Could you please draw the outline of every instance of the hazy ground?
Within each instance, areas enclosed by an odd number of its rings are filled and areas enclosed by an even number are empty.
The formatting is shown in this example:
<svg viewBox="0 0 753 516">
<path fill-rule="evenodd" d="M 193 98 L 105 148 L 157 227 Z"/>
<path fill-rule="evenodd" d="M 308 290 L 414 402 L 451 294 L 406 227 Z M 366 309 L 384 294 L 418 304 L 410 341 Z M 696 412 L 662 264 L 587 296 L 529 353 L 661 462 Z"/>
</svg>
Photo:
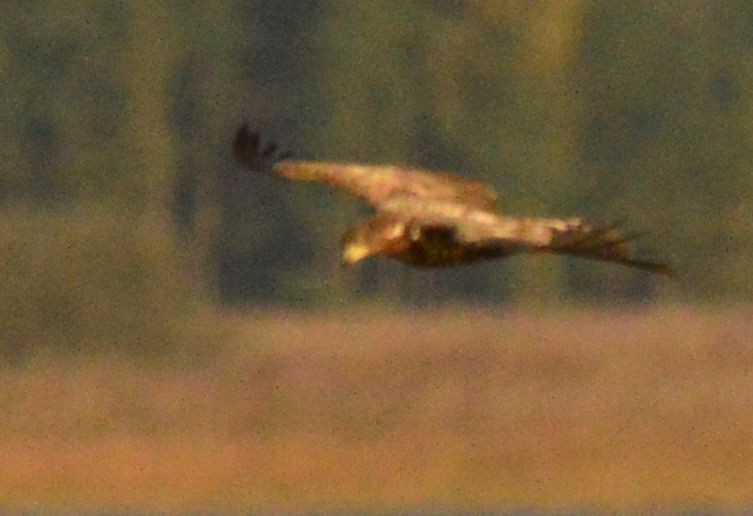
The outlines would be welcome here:
<svg viewBox="0 0 753 516">
<path fill-rule="evenodd" d="M 235 337 L 204 365 L 144 368 L 124 359 L 104 358 L 60 364 L 41 361 L 22 369 L 0 369 L 0 507 L 8 508 L 296 509 L 313 508 L 594 508 L 667 510 L 689 508 L 733 509 L 753 506 L 753 309 L 702 310 L 682 308 L 636 309 L 631 312 L 580 310 L 539 313 L 465 310 L 370 314 L 366 311 L 319 316 L 296 313 L 237 313 L 218 317 L 218 327 L 229 322 Z"/>
</svg>

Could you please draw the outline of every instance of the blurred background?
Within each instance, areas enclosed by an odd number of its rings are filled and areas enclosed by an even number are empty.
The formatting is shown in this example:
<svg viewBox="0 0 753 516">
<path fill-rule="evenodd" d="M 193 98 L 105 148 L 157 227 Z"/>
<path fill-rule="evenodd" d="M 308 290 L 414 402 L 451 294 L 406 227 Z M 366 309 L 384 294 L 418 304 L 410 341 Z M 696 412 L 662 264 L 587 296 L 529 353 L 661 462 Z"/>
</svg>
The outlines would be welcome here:
<svg viewBox="0 0 753 516">
<path fill-rule="evenodd" d="M 262 510 L 355 509 L 741 509 L 753 505 L 753 377 L 753 346 L 749 322 L 753 310 L 753 8 L 748 1 L 497 0 L 323 1 L 123 2 L 39 0 L 0 6 L 0 407 L 0 446 L 8 457 L 0 468 L 0 508 L 72 508 Z M 366 210 L 352 199 L 313 185 L 300 185 L 237 170 L 229 152 L 234 130 L 244 121 L 300 158 L 425 166 L 487 181 L 500 191 L 503 211 L 538 216 L 586 216 L 601 224 L 625 219 L 627 228 L 643 232 L 641 255 L 674 263 L 681 279 L 672 281 L 613 266 L 556 258 L 515 259 L 455 270 L 425 271 L 374 260 L 347 274 L 339 270 L 339 235 Z"/>
</svg>

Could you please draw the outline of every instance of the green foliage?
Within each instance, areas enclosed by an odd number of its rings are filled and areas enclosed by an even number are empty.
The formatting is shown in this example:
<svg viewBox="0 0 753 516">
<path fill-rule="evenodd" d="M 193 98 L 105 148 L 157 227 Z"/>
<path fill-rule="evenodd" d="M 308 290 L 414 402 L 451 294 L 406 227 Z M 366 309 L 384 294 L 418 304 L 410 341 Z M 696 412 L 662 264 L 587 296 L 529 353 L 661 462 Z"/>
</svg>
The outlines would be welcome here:
<svg viewBox="0 0 753 516">
<path fill-rule="evenodd" d="M 6 360 L 22 360 L 39 352 L 80 353 L 109 350 L 147 359 L 185 346 L 191 326 L 189 315 L 195 307 L 185 251 L 178 246 L 170 214 L 175 180 L 170 130 L 165 122 L 168 99 L 167 83 L 172 79 L 174 54 L 170 50 L 168 11 L 138 5 L 80 2 L 73 6 L 54 6 L 36 2 L 13 7 L 2 37 L 8 71 L 3 93 L 5 116 L 0 117 L 0 132 L 6 139 L 9 154 L 0 167 L 3 207 L 0 252 L 4 265 L 0 278 L 0 353 Z"/>
<path fill-rule="evenodd" d="M 98 207 L 88 207 L 60 213 L 19 208 L 3 210 L 0 220 L 0 261 L 5 265 L 0 272 L 0 354 L 5 360 L 22 360 L 39 352 L 52 351 L 67 354 L 89 353 L 95 351 L 112 351 L 143 357 L 153 357 L 174 349 L 186 335 L 183 329 L 196 306 L 170 244 L 159 232 L 133 226 L 128 219 Z"/>
<path fill-rule="evenodd" d="M 366 298 L 423 305 L 448 300 L 526 301 L 671 299 L 718 300 L 749 299 L 753 293 L 753 238 L 751 124 L 753 109 L 753 10 L 747 2 L 554 1 L 450 2 L 412 0 L 407 2 L 233 1 L 209 8 L 202 3 L 105 3 L 80 0 L 70 3 L 26 2 L 2 9 L 0 106 L 2 237 L 5 354 L 25 353 L 37 343 L 50 348 L 100 347 L 121 337 L 153 350 L 167 344 L 196 292 L 213 301 L 341 306 Z M 516 260 L 461 271 L 421 272 L 385 264 L 367 264 L 359 271 L 343 275 L 337 268 L 338 240 L 346 226 L 364 213 L 354 202 L 310 185 L 297 186 L 235 170 L 228 149 L 233 129 L 244 118 L 302 158 L 404 163 L 449 170 L 491 182 L 501 191 L 504 211 L 546 216 L 583 214 L 603 223 L 626 218 L 630 229 L 647 229 L 647 249 L 678 264 L 681 281 L 670 285 L 619 268 L 554 259 Z"/>
</svg>

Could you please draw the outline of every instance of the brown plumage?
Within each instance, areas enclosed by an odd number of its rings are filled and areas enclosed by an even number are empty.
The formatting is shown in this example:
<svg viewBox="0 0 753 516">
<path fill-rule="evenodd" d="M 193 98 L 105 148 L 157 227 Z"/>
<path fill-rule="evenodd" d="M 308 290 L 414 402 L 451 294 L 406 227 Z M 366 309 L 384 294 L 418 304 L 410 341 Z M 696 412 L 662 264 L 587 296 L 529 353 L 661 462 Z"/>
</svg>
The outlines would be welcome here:
<svg viewBox="0 0 753 516">
<path fill-rule="evenodd" d="M 376 211 L 375 215 L 348 230 L 342 238 L 343 264 L 350 265 L 371 256 L 379 255 L 419 266 L 437 267 L 458 265 L 523 253 L 555 253 L 620 264 L 659 274 L 672 275 L 672 271 L 667 264 L 636 259 L 629 241 L 634 237 L 622 233 L 616 225 L 596 227 L 584 219 L 548 219 L 504 216 L 497 212 L 497 193 L 484 183 L 464 179 L 448 173 L 439 173 L 413 168 L 291 160 L 284 156 L 276 157 L 275 145 L 262 146 L 259 137 L 244 125 L 237 131 L 234 146 L 234 154 L 239 163 L 253 170 L 269 172 L 293 180 L 316 181 L 347 192 L 369 203 Z"/>
</svg>

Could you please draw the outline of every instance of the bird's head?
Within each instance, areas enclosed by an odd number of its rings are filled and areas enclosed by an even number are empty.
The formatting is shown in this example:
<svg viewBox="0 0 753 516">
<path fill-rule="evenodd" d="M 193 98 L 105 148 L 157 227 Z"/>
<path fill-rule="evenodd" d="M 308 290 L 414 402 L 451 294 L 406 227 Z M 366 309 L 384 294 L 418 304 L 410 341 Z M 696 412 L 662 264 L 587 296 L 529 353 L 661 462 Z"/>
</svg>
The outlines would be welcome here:
<svg viewBox="0 0 753 516">
<path fill-rule="evenodd" d="M 400 221 L 383 217 L 376 217 L 348 230 L 342 238 L 342 266 L 351 266 L 371 256 L 379 254 L 388 254 L 399 247 L 398 243 L 402 241 L 406 231 L 405 224 Z"/>
</svg>

